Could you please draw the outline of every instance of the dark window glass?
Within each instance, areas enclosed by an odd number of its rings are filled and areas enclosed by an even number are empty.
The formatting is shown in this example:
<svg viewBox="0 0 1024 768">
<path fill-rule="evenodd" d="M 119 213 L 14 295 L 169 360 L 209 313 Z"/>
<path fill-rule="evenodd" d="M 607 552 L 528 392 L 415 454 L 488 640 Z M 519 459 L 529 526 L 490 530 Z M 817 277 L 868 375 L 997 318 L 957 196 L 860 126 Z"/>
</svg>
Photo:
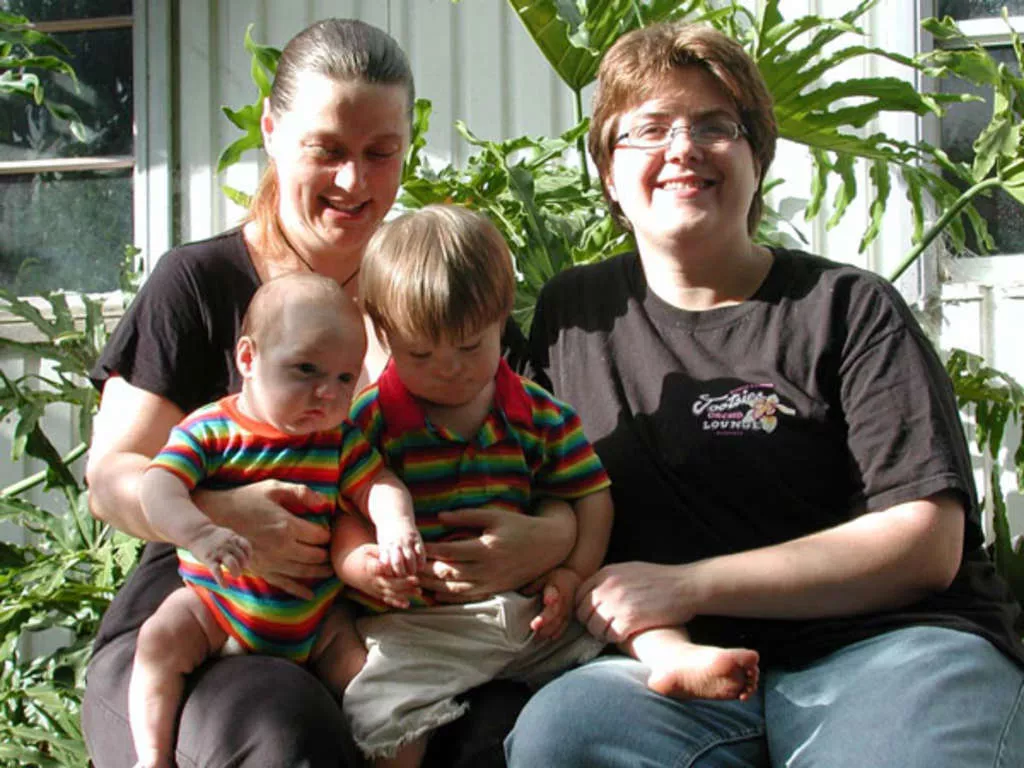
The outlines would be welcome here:
<svg viewBox="0 0 1024 768">
<path fill-rule="evenodd" d="M 18 95 L 8 95 L 0 100 L 0 161 L 16 161 L 57 157 L 87 157 L 109 155 L 130 155 L 133 151 L 132 128 L 133 91 L 132 68 L 132 29 L 121 28 L 53 35 L 72 52 L 68 60 L 78 75 L 78 89 L 68 76 L 50 73 L 39 73 L 48 100 L 75 108 L 86 128 L 88 140 L 83 144 L 73 137 L 65 123 L 52 117 L 46 108 Z"/>
<path fill-rule="evenodd" d="M 1005 6 L 1010 16 L 1024 15 L 1024 0 L 939 0 L 937 11 L 939 17 L 948 16 L 960 20 L 990 17 L 1000 18 L 1002 11 Z"/>
<path fill-rule="evenodd" d="M 0 284 L 19 295 L 29 295 L 53 289 L 70 289 L 88 292 L 110 291 L 118 288 L 118 272 L 125 246 L 132 243 L 132 170 L 12 175 L 0 175 Z"/>
<path fill-rule="evenodd" d="M 951 105 L 941 123 L 942 148 L 955 160 L 971 163 L 974 159 L 973 143 L 991 118 L 993 106 L 990 89 L 980 89 L 964 81 L 953 78 L 941 81 L 943 90 L 950 93 L 969 93 L 982 97 L 985 101 Z M 1000 189 L 993 195 L 973 198 L 975 207 L 988 223 L 989 230 L 996 242 L 996 253 L 1024 254 L 1024 221 L 1019 202 Z M 1017 60 L 1010 45 L 989 47 L 988 51 L 998 63 L 1005 64 L 1019 75 Z M 968 246 L 972 251 L 978 251 L 976 243 L 969 239 Z"/>
<path fill-rule="evenodd" d="M 0 9 L 26 17 L 35 22 L 71 19 L 80 19 L 99 18 L 111 16 L 132 15 L 132 0 L 0 0 Z"/>
</svg>

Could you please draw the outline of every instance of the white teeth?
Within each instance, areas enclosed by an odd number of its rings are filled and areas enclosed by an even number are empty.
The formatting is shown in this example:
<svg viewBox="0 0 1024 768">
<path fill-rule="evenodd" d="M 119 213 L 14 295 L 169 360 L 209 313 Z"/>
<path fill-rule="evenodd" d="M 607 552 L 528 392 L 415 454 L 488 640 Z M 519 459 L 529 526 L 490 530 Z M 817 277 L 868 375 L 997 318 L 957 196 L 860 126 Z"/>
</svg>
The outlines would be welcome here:
<svg viewBox="0 0 1024 768">
<path fill-rule="evenodd" d="M 327 200 L 327 204 L 334 209 L 344 213 L 355 213 L 359 211 L 364 207 L 365 203 L 352 206 L 346 206 Z"/>
<path fill-rule="evenodd" d="M 665 182 L 662 186 L 665 190 L 676 190 L 696 188 L 699 189 L 703 189 L 711 186 L 711 182 L 703 179 L 696 179 L 698 180 L 682 181 Z"/>
</svg>

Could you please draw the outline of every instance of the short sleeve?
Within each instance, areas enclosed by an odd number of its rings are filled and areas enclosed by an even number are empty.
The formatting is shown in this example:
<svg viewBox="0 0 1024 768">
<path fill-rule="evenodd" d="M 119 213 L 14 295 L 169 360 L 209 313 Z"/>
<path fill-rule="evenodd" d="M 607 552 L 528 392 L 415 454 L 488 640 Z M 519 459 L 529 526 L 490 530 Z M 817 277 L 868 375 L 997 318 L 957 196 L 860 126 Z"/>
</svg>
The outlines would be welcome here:
<svg viewBox="0 0 1024 768">
<path fill-rule="evenodd" d="M 384 419 L 378 395 L 379 389 L 376 384 L 371 384 L 354 398 L 350 407 L 349 420 L 362 434 L 368 442 L 379 450 L 383 449 L 383 441 Z"/>
<path fill-rule="evenodd" d="M 970 461 L 951 382 L 933 346 L 921 330 L 898 294 L 887 286 L 876 286 L 871 296 L 852 303 L 850 331 L 839 372 L 841 403 L 848 429 L 848 446 L 862 483 L 864 500 L 867 510 L 878 510 L 949 490 L 960 494 L 970 515 L 976 520 L 978 514 L 971 474 Z"/>
<path fill-rule="evenodd" d="M 167 443 L 153 459 L 148 467 L 163 469 L 173 474 L 185 484 L 189 491 L 193 490 L 207 475 L 208 468 L 207 461 L 209 455 L 201 437 L 180 426 L 176 426 L 172 430 Z"/>
<path fill-rule="evenodd" d="M 340 478 L 340 494 L 345 497 L 350 497 L 364 485 L 372 481 L 385 466 L 381 455 L 366 438 L 361 429 L 350 422 L 345 422 L 342 427 L 342 444 L 340 462 L 341 469 Z"/>
<path fill-rule="evenodd" d="M 170 400 L 186 413 L 236 390 L 238 385 L 233 360 L 234 342 L 242 316 L 259 282 L 238 231 L 176 249 L 161 258 L 118 324 L 90 374 L 93 383 L 100 389 L 110 376 L 120 376 L 134 386 Z"/>
<path fill-rule="evenodd" d="M 541 425 L 544 433 L 544 461 L 534 480 L 538 494 L 570 500 L 577 499 L 610 487 L 610 480 L 600 460 L 586 437 L 579 417 L 571 407 L 547 396 L 542 407 L 537 407 L 535 395 L 535 421 Z"/>
</svg>

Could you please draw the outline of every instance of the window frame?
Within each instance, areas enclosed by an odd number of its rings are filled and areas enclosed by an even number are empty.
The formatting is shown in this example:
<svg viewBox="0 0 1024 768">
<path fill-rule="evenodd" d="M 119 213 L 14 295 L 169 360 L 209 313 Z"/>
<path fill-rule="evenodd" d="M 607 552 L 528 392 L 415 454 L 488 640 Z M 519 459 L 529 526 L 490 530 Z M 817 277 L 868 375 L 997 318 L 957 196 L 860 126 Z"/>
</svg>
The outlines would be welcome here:
<svg viewBox="0 0 1024 768">
<path fill-rule="evenodd" d="M 133 0 L 132 15 L 36 22 L 34 27 L 46 33 L 80 32 L 132 27 L 133 104 L 134 154 L 78 158 L 55 158 L 0 162 L 0 174 L 21 174 L 54 171 L 81 171 L 132 168 L 132 243 L 140 249 L 143 268 L 147 275 L 151 263 L 173 243 L 174 201 L 172 182 L 175 164 L 172 115 L 173 71 L 172 28 L 172 4 L 150 0 Z M 0 310 L 0 335 L 13 340 L 25 342 L 42 340 L 41 336 L 33 326 L 7 311 Z M 113 323 L 123 313 L 123 297 L 120 290 L 89 295 L 103 299 L 105 316 Z M 69 304 L 75 319 L 84 316 L 84 306 L 73 298 L 81 292 L 71 285 L 63 289 L 69 294 Z M 44 313 L 49 314 L 49 304 L 41 299 L 32 302 Z"/>
<path fill-rule="evenodd" d="M 956 259 L 950 270 L 951 274 L 944 276 L 943 284 L 967 282 L 1007 285 L 1015 273 L 1019 275 L 1024 268 L 1024 251 L 987 256 L 975 256 L 968 259 Z M 986 47 L 1011 45 L 1011 34 L 1000 15 L 982 18 L 956 20 L 957 25 L 967 39 Z M 942 120 L 948 120 L 949 116 L 941 118 L 930 117 L 925 120 L 923 127 L 925 139 L 940 148 L 942 135 Z M 923 51 L 936 48 L 960 48 L 966 46 L 935 40 L 930 34 L 921 31 Z M 1024 15 L 1009 16 L 1009 21 L 1018 34 L 1024 36 Z M 940 0 L 922 0 L 923 10 L 933 11 L 925 15 L 936 16 Z"/>
</svg>

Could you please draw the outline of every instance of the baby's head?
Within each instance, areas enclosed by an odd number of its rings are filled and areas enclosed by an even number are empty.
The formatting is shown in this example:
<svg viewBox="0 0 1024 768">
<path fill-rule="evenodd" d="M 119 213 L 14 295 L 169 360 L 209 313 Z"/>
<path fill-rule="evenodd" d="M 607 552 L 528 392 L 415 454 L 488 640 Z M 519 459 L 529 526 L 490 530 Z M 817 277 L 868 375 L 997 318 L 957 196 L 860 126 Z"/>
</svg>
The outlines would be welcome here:
<svg viewBox="0 0 1024 768">
<path fill-rule="evenodd" d="M 236 363 L 244 380 L 239 405 L 243 413 L 288 434 L 302 434 L 335 427 L 345 419 L 366 351 L 365 332 L 361 315 L 356 305 L 332 279 L 310 273 L 289 273 L 264 283 L 255 294 L 246 312 L 236 350 Z"/>
<path fill-rule="evenodd" d="M 501 333 L 515 301 L 515 279 L 509 249 L 497 228 L 483 215 L 458 206 L 433 205 L 403 215 L 381 227 L 370 240 L 361 267 L 360 292 L 363 308 L 373 321 L 380 340 L 390 349 L 398 375 L 415 396 L 438 405 L 458 405 L 468 402 L 492 380 L 501 355 Z"/>
</svg>

